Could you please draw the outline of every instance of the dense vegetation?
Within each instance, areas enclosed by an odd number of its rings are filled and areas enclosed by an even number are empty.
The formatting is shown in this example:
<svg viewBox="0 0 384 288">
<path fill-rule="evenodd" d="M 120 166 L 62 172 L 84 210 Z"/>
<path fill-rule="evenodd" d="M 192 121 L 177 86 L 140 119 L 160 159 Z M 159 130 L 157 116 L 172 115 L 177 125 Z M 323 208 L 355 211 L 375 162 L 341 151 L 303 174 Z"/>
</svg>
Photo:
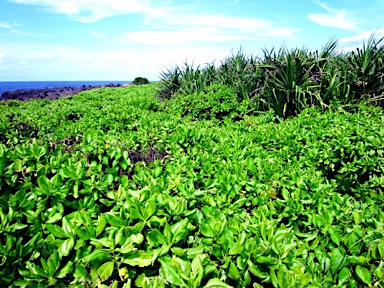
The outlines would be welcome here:
<svg viewBox="0 0 384 288">
<path fill-rule="evenodd" d="M 172 94 L 162 98 L 168 79 L 160 83 L 122 88 L 99 88 L 54 101 L 42 100 L 0 102 L 0 287 L 340 287 L 384 287 L 384 154 L 384 114 L 380 105 L 374 105 L 379 93 L 345 105 L 337 101 L 316 107 L 300 106 L 297 112 L 284 107 L 282 115 L 272 104 L 261 109 L 255 103 L 256 94 L 240 99 L 238 86 L 213 82 L 197 91 L 183 92 L 179 86 Z M 282 116 L 298 114 L 283 121 Z M 269 77 L 263 89 L 271 85 Z M 351 92 L 354 100 L 359 95 Z"/>
<path fill-rule="evenodd" d="M 233 89 L 239 102 L 245 102 L 257 111 L 266 111 L 273 109 L 278 117 L 286 117 L 296 115 L 308 107 L 316 106 L 325 109 L 337 103 L 341 105 L 354 104 L 364 101 L 383 106 L 384 80 L 384 48 L 381 39 L 376 40 L 374 33 L 363 46 L 354 51 L 340 52 L 337 46 L 337 40 L 330 40 L 321 51 L 311 51 L 307 49 L 295 49 L 265 50 L 262 57 L 247 56 L 242 50 L 225 59 L 218 65 L 211 63 L 202 68 L 187 64 L 183 67 L 170 68 L 161 73 L 163 83 L 160 96 L 165 99 L 178 94 L 184 95 L 199 94 L 208 86 L 215 84 L 227 85 Z"/>
<path fill-rule="evenodd" d="M 134 85 L 143 85 L 148 84 L 150 83 L 148 79 L 143 77 L 136 77 L 132 82 L 131 84 Z"/>
</svg>

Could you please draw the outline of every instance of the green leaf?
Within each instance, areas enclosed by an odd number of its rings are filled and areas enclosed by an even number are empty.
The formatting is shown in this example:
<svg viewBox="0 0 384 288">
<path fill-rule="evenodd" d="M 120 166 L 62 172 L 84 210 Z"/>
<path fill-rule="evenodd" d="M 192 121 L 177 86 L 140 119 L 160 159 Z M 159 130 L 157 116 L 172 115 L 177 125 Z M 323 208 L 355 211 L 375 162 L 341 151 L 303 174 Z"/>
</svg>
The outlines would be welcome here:
<svg viewBox="0 0 384 288">
<path fill-rule="evenodd" d="M 342 284 L 348 280 L 350 276 L 350 271 L 347 267 L 343 267 L 338 275 L 338 280 L 339 282 L 337 283 Z"/>
<path fill-rule="evenodd" d="M 231 286 L 225 283 L 219 279 L 215 278 L 216 279 L 210 279 L 206 285 L 202 288 L 233 288 L 233 286 Z"/>
<path fill-rule="evenodd" d="M 141 213 L 145 221 L 146 221 L 153 215 L 154 215 L 157 209 L 156 203 L 155 199 L 151 199 L 144 208 L 141 209 Z"/>
<path fill-rule="evenodd" d="M 213 230 L 209 224 L 208 222 L 203 222 L 205 223 L 202 223 L 200 230 L 201 232 L 204 236 L 214 238 L 215 236 L 215 234 Z"/>
<path fill-rule="evenodd" d="M 50 191 L 50 183 L 47 177 L 45 176 L 40 176 L 37 181 L 38 182 L 38 186 L 42 189 L 46 191 L 45 192 L 47 195 Z"/>
<path fill-rule="evenodd" d="M 354 220 L 356 225 L 359 225 L 362 221 L 362 212 L 360 211 L 354 211 L 353 214 Z"/>
<path fill-rule="evenodd" d="M 111 251 L 107 250 L 96 249 L 90 254 L 84 257 L 83 258 L 82 260 L 87 263 L 92 262 L 96 260 L 102 262 L 104 262 L 108 260 L 110 260 L 113 258 L 110 256 L 110 252 Z"/>
<path fill-rule="evenodd" d="M 159 177 L 162 171 L 162 167 L 160 166 L 156 166 L 154 169 L 154 176 L 155 178 Z"/>
<path fill-rule="evenodd" d="M 82 265 L 78 264 L 77 264 L 75 269 L 75 273 L 73 275 L 75 278 L 77 282 L 84 282 L 89 274 L 85 268 Z"/>
<path fill-rule="evenodd" d="M 76 234 L 74 232 L 74 228 L 72 224 L 67 218 L 68 217 L 63 217 L 62 224 L 62 228 L 67 235 L 72 235 Z"/>
<path fill-rule="evenodd" d="M 340 251 L 341 250 L 337 248 L 331 253 L 330 266 L 331 272 L 334 274 L 341 268 L 345 260 L 345 255 Z"/>
<path fill-rule="evenodd" d="M 358 265 L 355 270 L 359 278 L 366 284 L 370 284 L 371 280 L 371 274 L 369 270 L 365 268 Z"/>
<path fill-rule="evenodd" d="M 331 226 L 328 231 L 329 231 L 331 238 L 331 239 L 335 244 L 339 246 L 341 241 L 342 241 L 342 236 L 339 232 L 335 231 L 334 227 Z"/>
<path fill-rule="evenodd" d="M 71 238 L 64 240 L 62 244 L 60 246 L 58 250 L 59 254 L 62 256 L 68 256 L 70 253 L 74 245 L 74 238 L 71 237 Z"/>
<path fill-rule="evenodd" d="M 137 254 L 123 260 L 123 263 L 128 264 L 132 266 L 146 267 L 152 265 L 152 263 L 154 256 L 152 253 L 143 252 L 137 256 Z"/>
<path fill-rule="evenodd" d="M 172 234 L 170 225 L 166 221 L 163 233 L 164 236 L 166 237 L 167 241 L 168 244 L 172 244 Z"/>
<path fill-rule="evenodd" d="M 253 275 L 261 279 L 264 279 L 269 277 L 269 274 L 267 272 L 261 271 L 258 269 L 257 265 L 254 265 L 249 259 L 247 262 L 249 270 Z"/>
<path fill-rule="evenodd" d="M 166 245 L 168 244 L 167 241 L 166 237 L 157 229 L 155 229 L 153 230 L 147 234 L 147 239 L 155 245 L 160 245 L 158 244 Z"/>
<path fill-rule="evenodd" d="M 271 268 L 270 271 L 270 278 L 272 283 L 275 288 L 279 288 L 278 280 L 276 274 L 275 269 Z"/>
<path fill-rule="evenodd" d="M 65 232 L 62 228 L 57 225 L 51 224 L 46 224 L 46 227 L 49 232 L 54 236 L 60 238 L 68 238 L 71 236 Z"/>
<path fill-rule="evenodd" d="M 114 263 L 112 260 L 101 265 L 97 270 L 98 274 L 102 281 L 105 281 L 109 279 L 113 272 L 114 268 Z"/>
<path fill-rule="evenodd" d="M 63 278 L 67 276 L 67 274 L 71 273 L 73 265 L 73 264 L 70 260 L 59 272 L 56 276 L 58 278 Z"/>
<path fill-rule="evenodd" d="M 180 277 L 175 268 L 168 264 L 167 261 L 160 259 L 159 258 L 159 262 L 161 263 L 161 267 L 160 270 L 162 275 L 166 280 L 168 282 L 174 285 L 182 286 L 186 287 L 186 286 L 182 278 Z"/>
<path fill-rule="evenodd" d="M 229 277 L 234 280 L 239 280 L 240 276 L 240 274 L 238 269 L 236 265 L 235 265 L 231 260 L 228 274 L 228 278 Z"/>
<path fill-rule="evenodd" d="M 96 226 L 96 237 L 98 236 L 103 232 L 104 232 L 106 224 L 107 224 L 107 222 L 106 218 L 104 214 L 100 214 L 102 215 L 99 215 Z"/>
<path fill-rule="evenodd" d="M 173 235 L 171 244 L 175 244 L 185 238 L 188 234 L 188 220 L 187 218 L 183 220 L 173 225 L 172 225 L 171 229 L 172 235 Z"/>
<path fill-rule="evenodd" d="M 383 260 L 384 258 L 384 243 L 379 243 L 378 245 L 378 249 L 381 257 L 382 257 Z"/>
<path fill-rule="evenodd" d="M 48 275 L 48 276 L 53 277 L 57 269 L 59 268 L 60 264 L 59 257 L 59 253 L 56 251 L 54 251 L 50 256 L 47 261 L 48 271 L 46 271 Z M 40 259 L 43 260 L 43 258 Z"/>
<path fill-rule="evenodd" d="M 230 246 L 230 249 L 228 253 L 228 255 L 238 255 L 241 251 L 243 247 L 242 246 L 240 242 L 241 241 L 237 241 L 231 248 Z"/>
</svg>

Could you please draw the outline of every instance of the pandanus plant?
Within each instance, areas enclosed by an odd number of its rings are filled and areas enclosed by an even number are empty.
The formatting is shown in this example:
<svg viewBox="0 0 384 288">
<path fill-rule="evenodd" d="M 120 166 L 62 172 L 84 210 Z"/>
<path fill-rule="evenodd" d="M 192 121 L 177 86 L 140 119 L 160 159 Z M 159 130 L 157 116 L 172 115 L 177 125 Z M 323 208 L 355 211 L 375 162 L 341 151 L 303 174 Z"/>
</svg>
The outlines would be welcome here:
<svg viewBox="0 0 384 288">
<path fill-rule="evenodd" d="M 217 84 L 229 86 L 234 90 L 238 101 L 252 102 L 253 108 L 261 112 L 273 109 L 278 116 L 283 118 L 297 114 L 309 107 L 316 106 L 326 109 L 335 102 L 345 105 L 354 104 L 367 100 L 373 104 L 384 106 L 384 49 L 381 43 L 384 38 L 377 40 L 374 33 L 362 48 L 352 52 L 342 53 L 337 51 L 337 40 L 331 39 L 322 50 L 313 52 L 303 49 L 288 50 L 285 46 L 278 50 L 263 50 L 263 58 L 257 58 L 247 55 L 240 49 L 238 53 L 224 59 L 216 68 L 213 62 L 202 69 L 199 65 L 195 68 L 185 63 L 184 68 L 176 67 L 161 73 L 162 85 L 160 91 L 162 97 L 169 97 L 178 91 L 188 95 L 202 92 L 208 85 Z"/>
<path fill-rule="evenodd" d="M 345 57 L 344 62 L 347 67 L 347 80 L 351 85 L 351 89 L 354 96 L 354 101 L 367 100 L 374 100 L 379 96 L 383 97 L 384 83 L 384 64 L 383 60 L 384 56 L 384 49 L 383 45 L 380 45 L 384 38 L 376 40 L 374 33 L 368 40 L 369 41 L 363 43 L 363 47 L 353 51 Z"/>
</svg>

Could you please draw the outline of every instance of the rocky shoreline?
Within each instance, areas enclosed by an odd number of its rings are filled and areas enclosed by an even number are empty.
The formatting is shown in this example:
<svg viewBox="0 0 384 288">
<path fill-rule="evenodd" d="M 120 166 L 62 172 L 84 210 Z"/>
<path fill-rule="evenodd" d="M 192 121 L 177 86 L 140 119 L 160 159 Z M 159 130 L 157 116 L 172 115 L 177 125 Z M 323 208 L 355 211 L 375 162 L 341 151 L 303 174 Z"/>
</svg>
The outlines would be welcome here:
<svg viewBox="0 0 384 288">
<path fill-rule="evenodd" d="M 7 91 L 3 92 L 0 98 L 0 101 L 17 100 L 23 101 L 27 101 L 33 99 L 47 99 L 51 100 L 58 99 L 62 97 L 73 95 L 85 91 L 96 88 L 103 87 L 114 87 L 112 88 L 120 87 L 124 87 L 128 84 L 122 84 L 124 85 L 118 84 L 116 85 L 111 83 L 106 85 L 101 86 L 97 86 L 85 85 L 78 87 L 66 86 L 68 87 L 47 88 L 39 89 L 23 90 L 23 89 L 12 91 Z"/>
</svg>

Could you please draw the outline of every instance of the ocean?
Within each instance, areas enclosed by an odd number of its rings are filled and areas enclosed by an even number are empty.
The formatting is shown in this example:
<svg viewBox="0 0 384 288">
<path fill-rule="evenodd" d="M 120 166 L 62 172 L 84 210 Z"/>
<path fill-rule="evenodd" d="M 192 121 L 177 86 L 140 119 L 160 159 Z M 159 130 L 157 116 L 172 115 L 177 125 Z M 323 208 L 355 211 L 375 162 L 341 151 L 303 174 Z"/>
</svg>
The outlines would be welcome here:
<svg viewBox="0 0 384 288">
<path fill-rule="evenodd" d="M 76 87 L 80 87 L 84 85 L 89 86 L 89 85 L 94 86 L 101 86 L 106 85 L 111 83 L 116 85 L 121 84 L 129 83 L 131 81 L 23 81 L 19 82 L 17 81 L 1 82 L 0 80 L 0 97 L 6 91 L 25 90 L 37 89 L 52 88 L 69 87 L 67 86 Z"/>
</svg>

